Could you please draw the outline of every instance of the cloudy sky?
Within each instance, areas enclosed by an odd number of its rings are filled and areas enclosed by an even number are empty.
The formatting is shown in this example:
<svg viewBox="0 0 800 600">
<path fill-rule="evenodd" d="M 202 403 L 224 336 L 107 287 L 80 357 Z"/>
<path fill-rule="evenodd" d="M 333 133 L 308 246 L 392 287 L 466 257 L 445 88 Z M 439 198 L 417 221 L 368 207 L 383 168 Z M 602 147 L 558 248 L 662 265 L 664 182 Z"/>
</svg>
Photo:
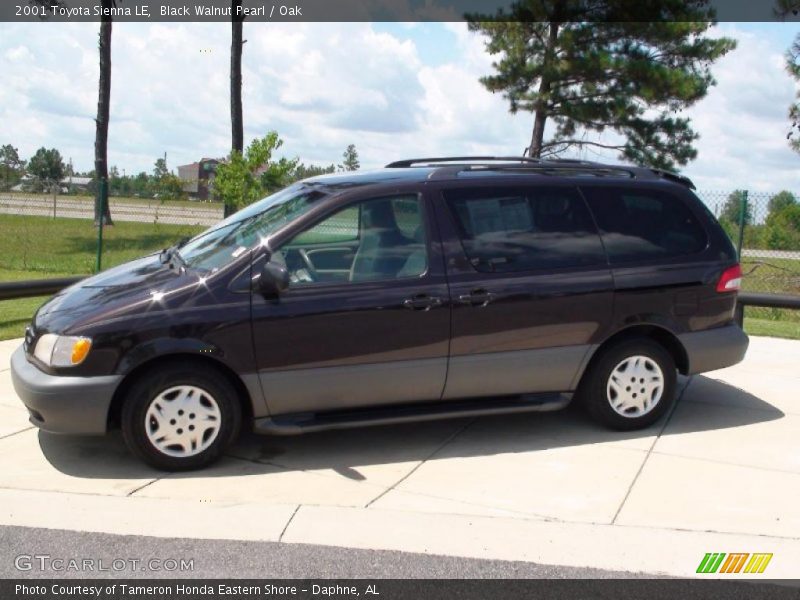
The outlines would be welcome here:
<svg viewBox="0 0 800 600">
<path fill-rule="evenodd" d="M 519 154 L 528 143 L 532 121 L 530 114 L 510 115 L 503 97 L 484 91 L 477 78 L 491 72 L 491 58 L 484 52 L 482 39 L 457 23 L 384 24 L 374 23 L 285 24 L 246 23 L 244 27 L 244 106 L 246 142 L 275 128 L 284 140 L 284 153 L 308 163 L 327 164 L 338 161 L 346 144 L 356 143 L 364 167 L 376 167 L 402 157 L 456 154 Z M 109 162 L 128 173 L 151 169 L 155 160 L 166 152 L 171 168 L 207 156 L 225 156 L 230 144 L 228 83 L 230 27 L 227 23 L 114 24 L 111 123 L 109 137 Z M 683 170 L 703 189 L 800 190 L 800 156 L 790 150 L 785 139 L 788 130 L 787 109 L 795 95 L 795 83 L 784 73 L 783 54 L 799 29 L 797 24 L 723 23 L 713 33 L 737 38 L 740 47 L 712 68 L 719 84 L 696 106 L 687 111 L 700 135 L 699 158 Z M 1 23 L 0 28 L 0 144 L 12 143 L 26 159 L 40 146 L 55 147 L 81 171 L 92 169 L 97 73 L 97 24 Z M 589 159 L 614 159 L 591 150 L 582 156 Z"/>
</svg>

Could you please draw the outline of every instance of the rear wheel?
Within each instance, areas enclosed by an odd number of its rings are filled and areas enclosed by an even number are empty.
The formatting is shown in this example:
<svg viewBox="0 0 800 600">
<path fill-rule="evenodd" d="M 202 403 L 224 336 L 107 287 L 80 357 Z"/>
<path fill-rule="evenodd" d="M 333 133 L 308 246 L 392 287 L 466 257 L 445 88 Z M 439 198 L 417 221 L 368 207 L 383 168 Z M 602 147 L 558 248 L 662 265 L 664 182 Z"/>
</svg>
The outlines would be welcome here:
<svg viewBox="0 0 800 600">
<path fill-rule="evenodd" d="M 121 418 L 122 433 L 127 445 L 134 454 L 152 466 L 162 470 L 175 471 L 203 468 L 216 460 L 238 435 L 241 422 L 241 410 L 235 390 L 225 376 L 214 370 L 197 371 L 188 367 L 168 366 L 146 373 L 131 387 L 124 402 Z"/>
<path fill-rule="evenodd" d="M 580 388 L 581 399 L 590 414 L 594 419 L 608 427 L 619 430 L 634 430 L 649 426 L 666 413 L 675 401 L 676 369 L 674 361 L 669 352 L 657 343 L 646 338 L 623 341 L 606 349 L 585 375 Z"/>
</svg>

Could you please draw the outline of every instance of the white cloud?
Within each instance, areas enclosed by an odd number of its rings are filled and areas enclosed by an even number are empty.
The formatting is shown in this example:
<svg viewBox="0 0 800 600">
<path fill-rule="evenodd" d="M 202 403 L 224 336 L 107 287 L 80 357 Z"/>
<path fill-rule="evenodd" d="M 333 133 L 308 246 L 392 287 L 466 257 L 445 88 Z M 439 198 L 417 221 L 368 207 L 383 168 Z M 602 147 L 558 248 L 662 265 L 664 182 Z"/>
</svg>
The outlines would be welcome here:
<svg viewBox="0 0 800 600">
<path fill-rule="evenodd" d="M 468 31 L 464 23 L 400 27 L 387 34 L 369 23 L 252 23 L 244 26 L 243 89 L 246 141 L 275 128 L 285 140 L 284 153 L 321 165 L 338 161 L 346 144 L 356 143 L 365 167 L 375 167 L 401 157 L 444 154 L 519 154 L 530 140 L 531 114 L 510 115 L 502 95 L 487 92 L 478 80 L 493 70 L 481 37 Z M 226 23 L 144 24 L 114 24 L 113 42 L 112 115 L 109 139 L 109 161 L 130 173 L 149 169 L 166 150 L 171 167 L 206 156 L 226 155 L 230 144 L 229 79 L 230 26 Z M 800 158 L 787 147 L 787 110 L 796 88 L 783 69 L 784 42 L 725 25 L 720 31 L 739 39 L 739 48 L 712 68 L 719 83 L 701 103 L 687 111 L 701 137 L 698 143 L 699 158 L 685 170 L 701 188 L 800 189 L 796 166 Z M 0 90 L 1 143 L 14 143 L 27 158 L 41 145 L 57 147 L 82 170 L 92 168 L 97 76 L 97 24 L 29 24 L 0 24 L 0 54 L 4 62 L 4 80 Z M 586 151 L 586 158 L 617 159 L 613 154 Z M 424 44 L 420 36 L 437 35 L 436 45 Z M 447 59 L 435 54 L 437 48 L 447 49 Z"/>
</svg>

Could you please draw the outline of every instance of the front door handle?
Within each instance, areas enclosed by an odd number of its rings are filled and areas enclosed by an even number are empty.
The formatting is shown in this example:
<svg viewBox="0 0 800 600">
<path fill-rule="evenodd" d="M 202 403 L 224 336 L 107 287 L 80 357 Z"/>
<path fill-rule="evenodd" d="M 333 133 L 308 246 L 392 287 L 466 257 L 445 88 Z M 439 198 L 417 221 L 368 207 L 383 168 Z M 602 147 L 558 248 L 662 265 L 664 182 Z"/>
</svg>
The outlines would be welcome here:
<svg viewBox="0 0 800 600">
<path fill-rule="evenodd" d="M 418 310 L 427 311 L 434 307 L 442 306 L 442 302 L 441 298 L 429 296 L 425 294 L 419 294 L 403 301 L 403 307 L 413 310 Z"/>
<path fill-rule="evenodd" d="M 497 295 L 485 289 L 477 289 L 472 291 L 468 294 L 459 295 L 458 299 L 462 304 L 466 304 L 474 306 L 485 306 L 496 299 Z"/>
</svg>

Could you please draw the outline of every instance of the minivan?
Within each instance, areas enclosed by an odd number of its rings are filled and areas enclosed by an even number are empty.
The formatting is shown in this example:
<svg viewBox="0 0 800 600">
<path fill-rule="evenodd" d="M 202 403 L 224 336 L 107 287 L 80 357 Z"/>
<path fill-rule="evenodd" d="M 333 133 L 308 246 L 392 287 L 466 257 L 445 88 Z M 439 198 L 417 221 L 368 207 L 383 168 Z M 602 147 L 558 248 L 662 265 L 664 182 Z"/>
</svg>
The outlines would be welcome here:
<svg viewBox="0 0 800 600">
<path fill-rule="evenodd" d="M 749 341 L 733 318 L 742 273 L 731 241 L 684 177 L 660 170 L 568 160 L 491 157 L 449 157 L 397 161 L 377 171 L 340 173 L 304 180 L 247 207 L 190 240 L 95 275 L 58 293 L 38 310 L 12 360 L 13 383 L 34 424 L 49 432 L 99 435 L 119 426 L 130 451 L 151 465 L 164 470 L 189 470 L 210 464 L 232 444 L 243 427 L 270 434 L 294 434 L 330 429 L 443 418 L 559 409 L 575 399 L 601 424 L 621 431 L 647 427 L 666 414 L 675 401 L 677 373 L 689 375 L 733 365 L 743 359 Z"/>
</svg>

